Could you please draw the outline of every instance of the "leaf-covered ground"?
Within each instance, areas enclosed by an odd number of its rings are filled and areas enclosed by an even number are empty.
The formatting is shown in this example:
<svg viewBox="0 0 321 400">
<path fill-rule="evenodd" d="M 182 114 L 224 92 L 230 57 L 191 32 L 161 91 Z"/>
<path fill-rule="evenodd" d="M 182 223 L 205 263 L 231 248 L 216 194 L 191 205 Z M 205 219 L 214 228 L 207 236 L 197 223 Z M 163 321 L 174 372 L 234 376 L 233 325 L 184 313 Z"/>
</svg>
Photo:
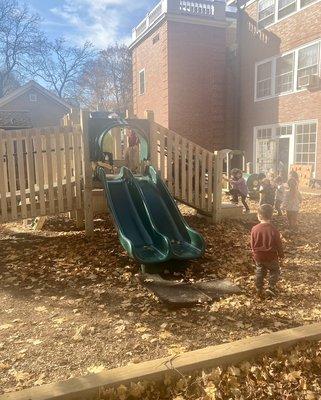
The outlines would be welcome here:
<svg viewBox="0 0 321 400">
<path fill-rule="evenodd" d="M 204 371 L 196 371 L 188 375 L 183 375 L 177 371 L 166 374 L 162 382 L 155 382 L 143 381 L 103 390 L 97 400 L 132 400 L 136 399 L 147 400 L 224 400 L 228 399 L 239 400 L 249 399 L 254 400 L 319 400 L 321 396 L 321 342 L 314 343 L 302 343 L 286 351 L 279 350 L 273 354 L 262 356 L 256 360 L 248 360 L 237 365 L 224 368 L 219 367 Z"/>
<path fill-rule="evenodd" d="M 228 222 L 214 226 L 184 210 L 188 222 L 205 236 L 207 247 L 205 258 L 189 264 L 188 274 L 176 278 L 209 280 L 228 277 L 242 288 L 244 294 L 227 298 L 212 304 L 205 304 L 183 309 L 169 309 L 139 283 L 139 267 L 128 257 L 119 244 L 115 230 L 109 218 L 95 221 L 95 238 L 91 241 L 87 240 L 83 233 L 76 230 L 73 222 L 60 218 L 51 218 L 42 231 L 35 232 L 18 224 L 0 225 L 0 393 L 51 382 L 119 366 L 165 356 L 281 329 L 321 321 L 320 301 L 321 297 L 321 197 L 312 196 L 305 199 L 300 219 L 300 232 L 294 236 L 286 232 L 285 219 L 276 219 L 276 223 L 285 237 L 286 256 L 280 286 L 280 293 L 277 299 L 260 301 L 253 294 L 253 275 L 254 269 L 248 244 L 252 222 Z"/>
</svg>

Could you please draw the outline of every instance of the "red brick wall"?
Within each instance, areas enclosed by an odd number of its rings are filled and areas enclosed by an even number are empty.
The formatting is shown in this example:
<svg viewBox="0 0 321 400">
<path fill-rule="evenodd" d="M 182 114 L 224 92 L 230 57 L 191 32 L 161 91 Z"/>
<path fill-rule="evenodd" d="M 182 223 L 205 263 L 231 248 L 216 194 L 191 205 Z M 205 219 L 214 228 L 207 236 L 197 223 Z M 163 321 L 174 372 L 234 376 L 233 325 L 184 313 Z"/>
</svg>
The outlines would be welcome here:
<svg viewBox="0 0 321 400">
<path fill-rule="evenodd" d="M 299 121 L 303 120 L 318 119 L 318 125 L 317 175 L 321 177 L 321 90 L 312 92 L 306 91 L 284 95 L 271 99 L 254 102 L 255 72 L 255 62 L 265 59 L 296 48 L 317 39 L 321 38 L 321 3 L 314 4 L 301 11 L 278 22 L 260 33 L 255 29 L 257 17 L 257 1 L 246 7 L 241 23 L 242 24 L 241 47 L 241 101 L 240 122 L 241 148 L 246 149 L 248 159 L 252 161 L 253 149 L 253 128 L 260 125 Z"/>
<path fill-rule="evenodd" d="M 142 118 L 146 109 L 154 110 L 155 116 L 155 121 L 175 131 L 209 150 L 231 147 L 233 140 L 233 126 L 230 115 L 229 124 L 225 123 L 226 104 L 228 103 L 230 114 L 234 105 L 228 101 L 226 87 L 226 28 L 221 28 L 183 22 L 165 21 L 160 27 L 151 34 L 147 35 L 133 50 L 133 71 L 134 113 L 137 117 Z M 146 72 L 146 95 L 139 96 L 138 79 L 138 72 L 144 68 Z M 153 44 L 152 38 L 159 33 L 160 39 L 157 44 Z M 230 79 L 229 86 L 233 86 Z"/>
<path fill-rule="evenodd" d="M 225 40 L 225 28 L 220 28 L 177 22 L 168 22 L 169 84 L 169 124 L 171 129 L 179 133 L 210 150 L 227 147 L 228 143 L 225 133 L 225 92 L 226 78 L 225 73 L 226 63 Z"/>
<path fill-rule="evenodd" d="M 155 115 L 155 121 L 163 126 L 168 127 L 168 81 L 167 77 L 168 73 L 167 50 L 167 24 L 165 21 L 160 27 L 149 34 L 144 40 L 134 47 L 132 54 L 133 64 L 133 100 L 134 114 L 139 118 L 144 118 L 144 114 L 146 110 L 153 110 Z M 139 95 L 139 72 L 145 67 L 146 86 L 144 95 Z M 153 38 L 159 34 L 159 41 L 153 45 Z"/>
</svg>

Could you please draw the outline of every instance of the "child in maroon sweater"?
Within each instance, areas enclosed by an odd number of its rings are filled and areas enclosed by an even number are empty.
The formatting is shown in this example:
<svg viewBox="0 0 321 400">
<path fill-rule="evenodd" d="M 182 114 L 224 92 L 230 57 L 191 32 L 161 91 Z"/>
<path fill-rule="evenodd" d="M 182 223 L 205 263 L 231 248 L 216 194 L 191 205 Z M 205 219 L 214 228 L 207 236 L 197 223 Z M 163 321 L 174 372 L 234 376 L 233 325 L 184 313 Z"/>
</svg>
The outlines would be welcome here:
<svg viewBox="0 0 321 400">
<path fill-rule="evenodd" d="M 255 280 L 257 292 L 260 297 L 263 295 L 264 280 L 268 272 L 269 274 L 269 286 L 265 293 L 270 297 L 276 296 L 276 285 L 278 281 L 280 273 L 280 268 L 279 263 L 282 258 L 283 260 L 284 255 L 282 243 L 279 231 L 270 223 L 273 215 L 273 207 L 268 204 L 264 204 L 259 207 L 258 216 L 260 223 L 252 228 L 251 235 L 251 246 L 256 266 L 256 280 Z"/>
</svg>

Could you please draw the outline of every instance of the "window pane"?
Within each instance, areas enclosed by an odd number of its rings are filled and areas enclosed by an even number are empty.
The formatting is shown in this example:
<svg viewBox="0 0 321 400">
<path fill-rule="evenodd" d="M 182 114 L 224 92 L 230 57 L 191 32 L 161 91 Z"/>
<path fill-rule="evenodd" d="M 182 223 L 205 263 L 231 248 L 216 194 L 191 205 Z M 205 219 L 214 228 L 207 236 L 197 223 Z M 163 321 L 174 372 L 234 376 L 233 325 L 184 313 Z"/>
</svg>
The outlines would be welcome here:
<svg viewBox="0 0 321 400">
<path fill-rule="evenodd" d="M 316 158 L 316 126 L 315 122 L 310 124 L 296 124 L 296 153 L 295 155 L 296 163 L 301 164 L 310 164 L 314 165 Z"/>
<path fill-rule="evenodd" d="M 278 94 L 291 91 L 293 90 L 293 77 L 294 57 L 293 53 L 282 57 L 279 57 L 276 61 L 276 93 Z"/>
<path fill-rule="evenodd" d="M 272 81 L 271 77 L 272 73 L 272 62 L 270 61 L 263 64 L 258 65 L 257 68 L 257 98 L 261 98 L 263 97 L 270 96 L 271 94 L 271 85 Z"/>
<path fill-rule="evenodd" d="M 296 11 L 296 0 L 278 0 L 278 17 L 279 19 L 284 17 Z"/>
<path fill-rule="evenodd" d="M 318 74 L 319 64 L 319 44 L 314 44 L 316 45 L 309 46 L 298 51 L 298 82 L 297 86 L 299 90 L 302 88 L 299 83 L 299 78 L 311 75 L 315 75 Z"/>
<path fill-rule="evenodd" d="M 306 6 L 315 2 L 317 0 L 301 0 L 300 2 L 300 6 L 301 8 Z"/>
<path fill-rule="evenodd" d="M 278 136 L 291 135 L 292 133 L 292 125 L 282 125 L 278 127 L 277 127 L 276 131 L 276 135 Z"/>
<path fill-rule="evenodd" d="M 263 28 L 268 25 L 274 22 L 274 18 L 275 6 L 274 0 L 260 0 L 258 4 L 258 22 L 259 28 Z"/>
</svg>

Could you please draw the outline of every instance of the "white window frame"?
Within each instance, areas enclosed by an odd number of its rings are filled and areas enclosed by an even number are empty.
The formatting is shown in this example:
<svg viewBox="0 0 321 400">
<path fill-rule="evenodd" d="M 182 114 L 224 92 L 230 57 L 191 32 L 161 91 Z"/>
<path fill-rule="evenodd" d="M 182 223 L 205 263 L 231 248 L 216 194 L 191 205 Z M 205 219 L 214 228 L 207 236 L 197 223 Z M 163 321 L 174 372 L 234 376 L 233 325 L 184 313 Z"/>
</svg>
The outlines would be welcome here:
<svg viewBox="0 0 321 400">
<path fill-rule="evenodd" d="M 299 70 L 298 63 L 299 52 L 311 46 L 311 47 L 317 45 L 318 45 L 318 52 L 317 56 L 318 58 L 317 63 L 318 71 L 317 69 L 317 73 L 320 77 L 320 66 L 321 54 L 320 56 L 321 50 L 321 42 L 319 41 L 320 42 L 313 43 L 307 46 L 302 47 L 297 50 L 297 61 L 295 65 L 296 71 L 296 76 L 295 87 L 298 91 L 300 90 L 304 90 L 304 88 L 300 89 L 298 89 L 298 74 Z M 311 65 L 308 67 L 300 68 L 300 70 L 305 69 L 311 67 Z"/>
<path fill-rule="evenodd" d="M 261 100 L 266 99 L 272 97 L 273 93 L 274 93 L 273 86 L 274 75 L 275 75 L 274 71 L 273 58 L 268 58 L 270 59 L 265 59 L 264 61 L 257 63 L 256 62 L 255 71 L 255 99 L 259 99 Z M 258 93 L 257 94 L 258 84 L 258 67 L 267 63 L 268 63 L 271 62 L 271 94 L 267 96 L 261 97 L 257 97 Z"/>
<path fill-rule="evenodd" d="M 296 11 L 293 12 L 283 17 L 279 18 L 278 17 L 279 10 L 278 5 L 278 0 L 274 0 L 275 11 L 274 12 L 274 21 L 267 25 L 263 28 L 259 28 L 260 29 L 266 29 L 283 20 L 313 5 L 320 2 L 321 0 L 317 0 L 309 4 L 302 7 L 301 6 L 301 1 L 299 0 L 295 0 L 296 4 Z M 259 26 L 259 5 L 258 5 L 260 0 L 259 0 L 257 6 L 257 18 L 258 24 L 257 22 L 258 28 Z"/>
<path fill-rule="evenodd" d="M 255 63 L 255 68 L 254 91 L 254 101 L 256 102 L 277 97 L 292 94 L 297 93 L 308 89 L 306 88 L 302 88 L 298 89 L 297 81 L 298 75 L 298 55 L 299 51 L 307 47 L 317 44 L 319 44 L 318 61 L 318 74 L 321 80 L 321 37 L 319 39 L 301 46 L 292 50 L 273 57 L 268 58 Z M 294 58 L 293 81 L 293 89 L 287 92 L 283 92 L 279 94 L 276 93 L 276 60 L 281 57 L 288 55 L 294 53 Z M 271 95 L 263 97 L 257 97 L 257 72 L 258 66 L 265 63 L 270 61 L 272 62 L 272 68 L 271 91 Z"/>
<path fill-rule="evenodd" d="M 293 52 L 275 58 L 275 76 L 271 78 L 274 79 L 275 83 L 275 89 L 274 94 L 277 96 L 284 94 L 290 93 L 293 91 L 295 84 L 294 80 L 295 70 L 295 53 Z M 281 77 L 282 76 L 287 75 L 291 72 L 289 72 L 283 74 L 277 75 L 277 62 L 284 57 L 289 56 L 287 55 L 292 55 L 292 89 L 286 91 L 278 92 L 277 91 L 277 77 Z"/>
<path fill-rule="evenodd" d="M 35 93 L 29 93 L 29 101 L 32 102 L 37 102 L 38 100 L 37 94 Z"/>
<path fill-rule="evenodd" d="M 139 91 L 139 95 L 144 95 L 146 92 L 146 77 L 145 68 L 144 68 L 140 70 L 138 74 L 138 81 Z M 142 72 L 144 75 L 144 90 L 142 93 L 141 88 L 141 76 Z"/>
<path fill-rule="evenodd" d="M 316 145 L 315 152 L 315 161 L 313 167 L 313 172 L 315 173 L 317 167 L 317 163 L 318 145 L 318 120 L 308 120 L 304 121 L 299 121 L 294 124 L 294 132 L 293 130 L 294 138 L 294 163 L 296 163 L 296 158 L 297 154 L 296 152 L 297 140 L 296 127 L 299 125 L 305 125 L 316 124 L 316 136 L 315 147 Z M 309 164 L 307 163 L 307 165 L 311 165 Z"/>
<path fill-rule="evenodd" d="M 299 125 L 312 124 L 316 123 L 316 159 L 314 165 L 314 174 L 317 169 L 318 161 L 317 155 L 318 153 L 318 119 L 311 119 L 309 120 L 302 120 L 290 122 L 280 123 L 265 125 L 255 126 L 253 129 L 253 159 L 254 171 L 258 174 L 257 155 L 257 149 L 258 131 L 261 129 L 271 129 L 272 133 L 271 140 L 276 140 L 281 137 L 282 138 L 290 138 L 289 149 L 289 166 L 295 164 L 296 158 L 296 146 L 297 142 L 296 133 L 296 126 Z M 292 133 L 290 134 L 278 136 L 276 133 L 278 128 L 283 126 L 292 126 Z"/>
<path fill-rule="evenodd" d="M 259 19 L 259 15 L 260 11 L 259 9 L 260 5 L 261 2 L 268 1 L 266 0 L 259 0 L 258 3 L 258 11 L 257 9 L 258 17 L 258 27 L 260 23 L 268 18 L 269 18 L 273 15 L 273 22 L 270 23 L 264 26 L 262 29 L 265 29 L 266 26 L 270 26 L 271 24 L 275 23 L 276 18 L 275 11 L 275 1 L 277 1 L 278 0 L 273 0 L 274 2 L 274 9 L 273 14 L 271 14 L 264 18 L 263 19 Z"/>
<path fill-rule="evenodd" d="M 275 20 L 276 21 L 282 20 L 283 19 L 287 17 L 296 12 L 297 12 L 299 3 L 300 3 L 300 0 L 294 0 L 286 6 L 282 8 L 279 8 L 279 0 L 275 0 L 276 7 L 277 13 Z M 294 4 L 295 4 L 295 11 L 293 11 L 290 13 L 284 16 L 279 18 L 279 12 L 286 9 L 288 7 L 289 7 Z"/>
</svg>

